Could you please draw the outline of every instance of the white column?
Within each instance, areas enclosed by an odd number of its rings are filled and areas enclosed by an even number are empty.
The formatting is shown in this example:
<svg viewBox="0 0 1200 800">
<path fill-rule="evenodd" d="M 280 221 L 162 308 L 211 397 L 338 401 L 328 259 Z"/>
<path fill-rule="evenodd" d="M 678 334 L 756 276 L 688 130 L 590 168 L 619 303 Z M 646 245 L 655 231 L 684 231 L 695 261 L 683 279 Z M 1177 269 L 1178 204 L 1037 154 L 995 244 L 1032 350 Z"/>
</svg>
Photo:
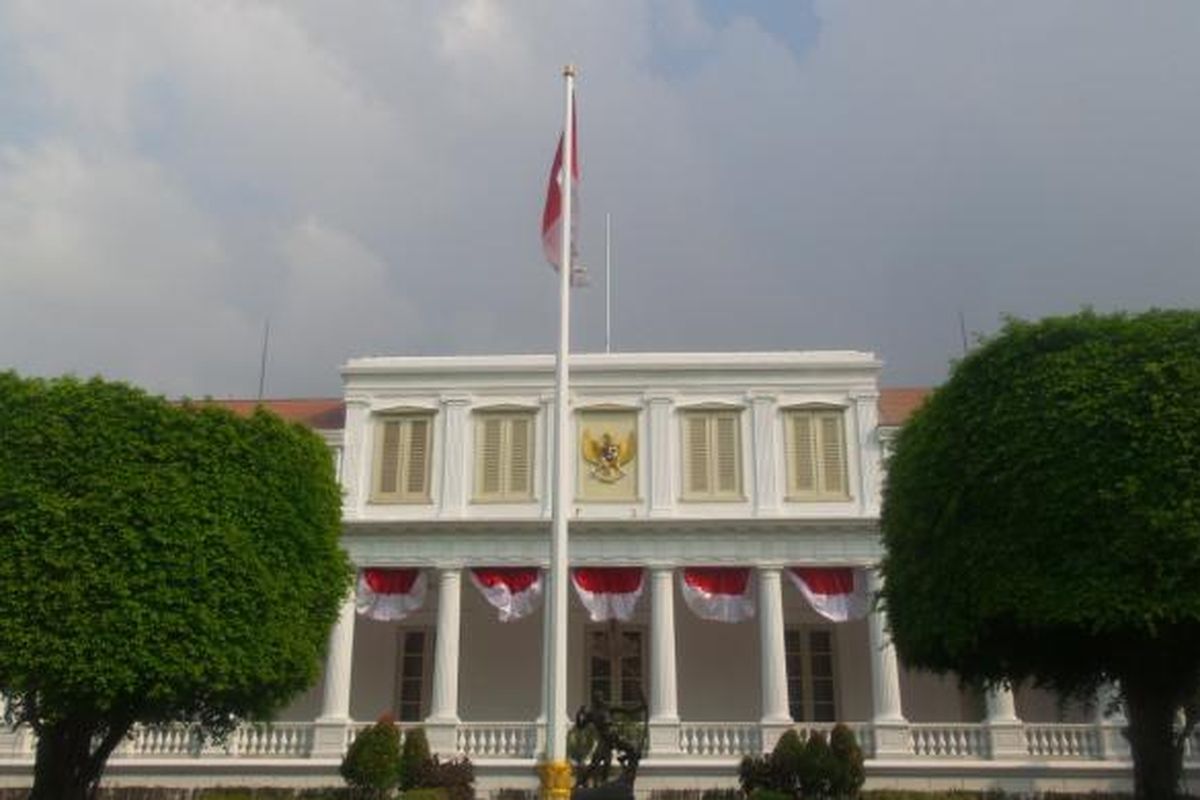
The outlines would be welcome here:
<svg viewBox="0 0 1200 800">
<path fill-rule="evenodd" d="M 350 706 L 354 632 L 356 614 L 354 594 L 352 590 L 348 597 L 343 601 L 338 618 L 331 632 L 325 668 L 321 713 L 315 725 L 312 757 L 340 757 L 344 748 L 346 729 L 350 722 Z"/>
<path fill-rule="evenodd" d="M 649 721 L 650 752 L 657 755 L 679 752 L 679 721 L 677 699 L 676 656 L 676 641 L 674 611 L 673 569 L 666 567 L 655 567 L 650 570 L 652 597 L 650 700 Z"/>
<path fill-rule="evenodd" d="M 649 452 L 649 491 L 650 507 L 649 512 L 651 516 L 668 516 L 673 513 L 675 505 L 675 497 L 673 485 L 672 436 L 672 422 L 671 411 L 673 402 L 672 398 L 663 396 L 654 396 L 649 398 L 648 436 L 650 445 Z"/>
<path fill-rule="evenodd" d="M 433 681 L 430 714 L 426 721 L 427 733 L 431 749 L 438 753 L 451 754 L 457 752 L 459 652 L 461 597 L 461 568 L 443 568 L 438 571 L 437 635 L 435 641 Z"/>
<path fill-rule="evenodd" d="M 1103 759 L 1128 759 L 1130 755 L 1129 741 L 1123 733 L 1128 724 L 1123 705 L 1118 705 L 1110 714 L 1109 710 L 1119 696 L 1119 685 L 1114 682 L 1106 682 L 1099 687 L 1095 702 L 1094 723 L 1099 729 L 1099 756 Z"/>
<path fill-rule="evenodd" d="M 769 751 L 782 733 L 793 722 L 790 715 L 787 683 L 782 596 L 781 568 L 777 566 L 767 566 L 758 568 L 761 657 L 761 720 L 763 745 L 764 751 Z"/>
<path fill-rule="evenodd" d="M 468 459 L 469 398 L 448 395 L 442 399 L 443 433 L 441 451 L 442 467 L 438 501 L 441 515 L 452 517 L 462 517 L 466 511 L 468 486 L 467 477 L 470 473 Z"/>
<path fill-rule="evenodd" d="M 882 609 L 876 608 L 870 612 L 868 623 L 872 682 L 873 722 L 875 733 L 875 757 L 893 757 L 911 754 L 907 721 L 902 714 L 898 663 L 895 649 L 887 629 L 886 615 Z M 882 586 L 882 579 L 875 570 L 868 570 L 871 591 L 873 596 Z"/>
<path fill-rule="evenodd" d="M 1015 699 L 1012 689 L 1006 686 L 996 686 L 985 690 L 986 723 L 989 742 L 990 757 L 994 759 L 1023 758 L 1028 754 L 1022 722 L 1016 714 Z"/>
<path fill-rule="evenodd" d="M 753 457 L 754 490 L 753 494 L 755 513 L 759 515 L 774 515 L 780 512 L 781 497 L 777 466 L 777 451 L 780 438 L 777 434 L 776 407 L 776 397 L 765 395 L 755 395 L 751 397 L 752 407 Z"/>
</svg>

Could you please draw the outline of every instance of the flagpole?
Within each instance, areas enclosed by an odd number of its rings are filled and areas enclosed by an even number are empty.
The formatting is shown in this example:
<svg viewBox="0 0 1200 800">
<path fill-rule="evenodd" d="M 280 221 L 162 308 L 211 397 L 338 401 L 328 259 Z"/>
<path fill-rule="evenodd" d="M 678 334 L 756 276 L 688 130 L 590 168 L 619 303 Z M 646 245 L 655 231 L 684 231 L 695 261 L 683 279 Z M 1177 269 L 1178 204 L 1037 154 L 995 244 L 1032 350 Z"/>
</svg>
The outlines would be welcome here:
<svg viewBox="0 0 1200 800">
<path fill-rule="evenodd" d="M 611 214 L 606 213 L 605 224 L 605 261 L 606 283 L 605 322 L 605 353 L 611 353 Z"/>
<path fill-rule="evenodd" d="M 568 579 L 567 502 L 570 490 L 569 396 L 568 373 L 570 284 L 572 272 L 572 186 L 575 136 L 573 111 L 575 67 L 568 64 L 564 69 L 565 113 L 563 131 L 561 253 L 559 268 L 560 295 L 559 339 L 556 360 L 554 491 L 552 497 L 552 533 L 550 553 L 550 593 L 548 600 L 551 652 L 547 685 L 547 728 L 545 762 L 543 776 L 543 797 L 567 798 L 571 788 L 570 766 L 566 761 L 566 745 L 568 721 L 567 702 L 567 583 Z"/>
</svg>

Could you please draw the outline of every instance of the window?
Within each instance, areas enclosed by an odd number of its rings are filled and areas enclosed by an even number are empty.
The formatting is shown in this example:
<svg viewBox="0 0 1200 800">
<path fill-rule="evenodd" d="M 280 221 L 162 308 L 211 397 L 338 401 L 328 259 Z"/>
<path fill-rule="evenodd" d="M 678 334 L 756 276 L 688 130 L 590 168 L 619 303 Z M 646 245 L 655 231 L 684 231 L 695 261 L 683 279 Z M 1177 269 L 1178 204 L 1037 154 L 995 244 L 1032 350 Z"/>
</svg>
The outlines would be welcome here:
<svg viewBox="0 0 1200 800">
<path fill-rule="evenodd" d="M 517 502 L 533 500 L 534 413 L 520 411 L 516 412 L 482 412 L 477 414 L 475 448 L 475 500 L 483 502 Z"/>
<path fill-rule="evenodd" d="M 740 434 L 740 413 L 736 410 L 703 410 L 683 412 L 683 439 L 684 499 L 711 500 L 742 500 Z"/>
<path fill-rule="evenodd" d="M 372 500 L 376 502 L 409 503 L 426 503 L 430 501 L 430 458 L 432 439 L 432 414 L 412 414 L 408 415 L 391 415 L 380 418 L 376 431 L 374 480 L 372 490 Z"/>
<path fill-rule="evenodd" d="M 403 629 L 398 632 L 395 706 L 396 720 L 403 722 L 420 721 L 427 715 L 430 684 L 430 670 L 433 634 L 429 631 L 418 629 Z"/>
<path fill-rule="evenodd" d="M 645 665 L 643 632 L 639 629 L 618 628 L 614 626 L 589 628 L 587 633 L 588 653 L 588 667 L 587 682 L 589 702 L 597 697 L 610 705 L 628 705 L 646 702 L 644 672 Z"/>
<path fill-rule="evenodd" d="M 788 479 L 788 499 L 799 501 L 830 500 L 844 500 L 849 498 L 843 410 L 839 408 L 793 409 L 785 413 L 785 433 Z"/>
<path fill-rule="evenodd" d="M 785 631 L 785 651 L 790 713 L 794 721 L 831 722 L 837 720 L 836 689 L 832 631 L 827 629 L 793 628 Z"/>
</svg>

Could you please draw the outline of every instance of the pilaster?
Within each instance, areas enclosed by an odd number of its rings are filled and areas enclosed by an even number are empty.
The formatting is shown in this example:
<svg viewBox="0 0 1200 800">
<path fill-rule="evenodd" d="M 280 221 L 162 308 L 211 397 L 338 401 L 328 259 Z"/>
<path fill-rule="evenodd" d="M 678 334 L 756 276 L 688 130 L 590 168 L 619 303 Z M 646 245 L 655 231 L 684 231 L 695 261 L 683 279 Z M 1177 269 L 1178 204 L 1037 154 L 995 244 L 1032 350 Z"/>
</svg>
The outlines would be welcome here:
<svg viewBox="0 0 1200 800">
<path fill-rule="evenodd" d="M 880 512 L 881 496 L 882 445 L 878 433 L 878 410 L 879 394 L 875 392 L 861 392 L 852 394 L 856 440 L 850 442 L 851 449 L 858 453 L 858 492 L 863 514 L 876 515 Z"/>
<path fill-rule="evenodd" d="M 773 395 L 753 394 L 750 398 L 752 410 L 753 460 L 754 485 L 752 494 L 755 514 L 761 516 L 779 515 L 781 509 L 781 497 L 777 455 L 779 438 L 777 428 L 777 399 Z"/>
<path fill-rule="evenodd" d="M 465 396 L 446 396 L 441 399 L 442 413 L 442 440 L 440 451 L 442 466 L 440 493 L 440 514 L 447 517 L 461 517 L 465 513 L 468 493 L 467 477 L 470 473 L 468 466 L 469 449 L 467 443 L 469 420 L 469 399 Z"/>
<path fill-rule="evenodd" d="M 675 506 L 675 493 L 673 483 L 672 440 L 672 411 L 674 400 L 669 396 L 654 395 L 648 398 L 649 408 L 650 469 L 649 473 L 650 517 L 672 516 Z"/>
</svg>

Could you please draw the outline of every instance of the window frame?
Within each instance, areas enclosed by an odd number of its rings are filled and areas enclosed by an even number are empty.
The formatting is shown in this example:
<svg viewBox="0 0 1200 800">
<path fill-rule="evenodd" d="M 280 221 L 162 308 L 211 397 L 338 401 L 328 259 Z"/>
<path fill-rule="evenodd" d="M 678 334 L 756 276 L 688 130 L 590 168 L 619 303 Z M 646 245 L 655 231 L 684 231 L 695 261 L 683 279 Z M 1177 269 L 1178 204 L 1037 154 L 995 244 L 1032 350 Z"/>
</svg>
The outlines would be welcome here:
<svg viewBox="0 0 1200 800">
<path fill-rule="evenodd" d="M 398 628 L 396 635 L 396 649 L 394 675 L 393 711 L 398 722 L 421 722 L 428 716 L 431 701 L 433 664 L 436 629 L 429 626 L 406 626 Z M 405 708 L 410 703 L 405 699 L 406 676 L 404 672 L 405 663 L 409 654 L 408 636 L 420 633 L 423 637 L 420 655 L 421 661 L 421 673 L 419 677 L 419 695 L 416 700 L 417 714 L 416 719 L 405 719 Z"/>
<path fill-rule="evenodd" d="M 369 500 L 372 504 L 401 505 L 429 505 L 433 503 L 432 485 L 434 472 L 433 465 L 434 457 L 436 412 L 421 409 L 377 413 L 372 423 L 372 437 L 373 437 Z M 423 491 L 418 493 L 406 491 L 409 480 L 409 457 L 411 445 L 411 426 L 414 421 L 423 421 L 426 426 Z M 386 426 L 395 423 L 400 424 L 401 437 L 396 468 L 396 491 L 384 492 L 381 487 L 384 466 Z"/>
<path fill-rule="evenodd" d="M 511 504 L 532 503 L 537 501 L 537 432 L 538 410 L 519 407 L 477 409 L 473 414 L 473 474 L 471 500 L 472 504 Z M 499 420 L 502 425 L 501 432 L 499 478 L 501 486 L 499 491 L 487 493 L 483 492 L 485 467 L 484 432 L 488 420 Z M 515 419 L 525 420 L 527 427 L 526 474 L 527 486 L 525 492 L 515 493 L 510 486 L 513 474 L 512 428 Z"/>
<path fill-rule="evenodd" d="M 788 689 L 789 712 L 794 722 L 817 723 L 821 724 L 838 721 L 841 709 L 840 686 L 837 649 L 837 629 L 831 625 L 787 625 L 785 629 L 784 641 L 785 653 L 785 678 Z M 832 712 L 827 719 L 817 719 L 817 700 L 815 696 L 815 677 L 814 663 L 817 655 L 828 656 L 830 668 L 828 677 L 820 676 L 820 680 L 828 680 L 831 685 L 831 698 Z M 814 653 L 812 638 L 814 634 L 828 635 L 829 645 L 828 653 Z M 798 661 L 800 668 L 800 675 L 794 674 L 792 667 Z M 800 642 L 799 650 L 793 648 L 793 641 Z"/>
<path fill-rule="evenodd" d="M 687 502 L 733 503 L 746 501 L 745 486 L 745 459 L 743 451 L 745 438 L 743 408 L 739 406 L 710 405 L 686 407 L 679 409 L 681 500 Z M 707 490 L 699 491 L 692 488 L 693 467 L 692 458 L 693 448 L 689 429 L 693 420 L 706 419 L 706 442 L 707 452 L 705 469 L 709 478 Z M 722 491 L 719 485 L 720 460 L 719 434 L 718 423 L 722 420 L 732 421 L 732 455 L 736 487 Z"/>
<path fill-rule="evenodd" d="M 822 502 L 846 502 L 853 499 L 850 478 L 850 451 L 848 437 L 847 408 L 839 405 L 825 404 L 806 404 L 782 408 L 784 458 L 786 483 L 785 500 L 789 502 L 805 503 Z M 830 490 L 827 486 L 826 451 L 821 423 L 823 419 L 835 419 L 840 440 L 842 490 Z M 807 418 L 809 422 L 814 488 L 806 489 L 800 487 L 795 452 L 796 423 L 799 418 Z"/>
<path fill-rule="evenodd" d="M 583 685 L 588 704 L 592 703 L 594 675 L 593 668 L 592 638 L 596 634 L 623 636 L 632 633 L 638 637 L 640 672 L 638 679 L 644 701 L 648 702 L 650 690 L 649 683 L 649 654 L 648 629 L 641 625 L 627 624 L 595 623 L 586 625 L 584 632 Z M 615 670 L 609 675 L 610 689 L 609 705 L 623 705 L 623 681 L 620 663 L 626 656 L 618 656 L 609 660 L 609 667 Z"/>
</svg>

